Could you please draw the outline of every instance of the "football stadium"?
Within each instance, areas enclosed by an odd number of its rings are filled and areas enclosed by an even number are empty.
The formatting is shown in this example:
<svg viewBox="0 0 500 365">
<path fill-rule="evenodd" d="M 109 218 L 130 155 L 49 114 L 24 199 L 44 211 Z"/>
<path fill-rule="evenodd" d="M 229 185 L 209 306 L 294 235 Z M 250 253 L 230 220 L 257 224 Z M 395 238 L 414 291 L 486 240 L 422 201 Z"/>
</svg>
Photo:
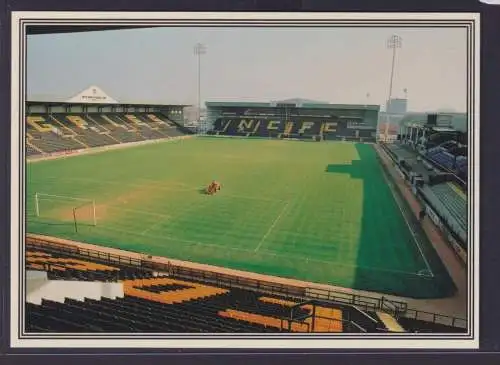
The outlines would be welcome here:
<svg viewBox="0 0 500 365">
<path fill-rule="evenodd" d="M 119 103 L 95 86 L 64 102 L 27 101 L 25 122 L 26 234 L 24 253 L 26 284 L 25 333 L 353 333 L 467 333 L 466 307 L 467 287 L 467 132 L 459 130 L 438 114 L 408 115 L 399 124 L 390 143 L 379 139 L 380 106 L 333 104 L 293 101 L 271 102 L 206 102 L 207 117 L 194 128 L 185 126 L 185 105 Z"/>
</svg>

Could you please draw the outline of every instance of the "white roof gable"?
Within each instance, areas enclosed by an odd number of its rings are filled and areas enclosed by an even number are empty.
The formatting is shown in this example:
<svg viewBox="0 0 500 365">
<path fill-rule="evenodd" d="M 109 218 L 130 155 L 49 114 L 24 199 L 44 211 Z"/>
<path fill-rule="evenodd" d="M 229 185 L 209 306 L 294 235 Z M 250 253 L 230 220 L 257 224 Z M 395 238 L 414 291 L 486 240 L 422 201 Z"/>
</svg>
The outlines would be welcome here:
<svg viewBox="0 0 500 365">
<path fill-rule="evenodd" d="M 67 100 L 67 102 L 74 103 L 103 103 L 101 104 L 110 103 L 118 103 L 117 101 L 110 97 L 105 93 L 97 86 L 90 86 L 89 88 L 81 92 L 75 96 Z"/>
</svg>

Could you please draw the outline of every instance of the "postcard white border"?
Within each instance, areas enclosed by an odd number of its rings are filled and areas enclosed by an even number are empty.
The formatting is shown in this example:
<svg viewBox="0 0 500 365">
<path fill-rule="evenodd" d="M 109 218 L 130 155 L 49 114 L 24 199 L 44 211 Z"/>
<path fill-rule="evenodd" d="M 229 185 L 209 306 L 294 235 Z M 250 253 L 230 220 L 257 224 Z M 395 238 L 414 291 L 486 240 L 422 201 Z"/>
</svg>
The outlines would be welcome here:
<svg viewBox="0 0 500 365">
<path fill-rule="evenodd" d="M 11 75 L 12 114 L 11 143 L 11 294 L 11 331 L 11 347 L 22 348 L 173 348 L 298 349 L 448 349 L 474 349 L 479 347 L 479 165 L 479 91 L 480 19 L 478 13 L 223 13 L 205 12 L 201 13 L 181 12 L 177 13 L 97 12 L 12 12 Z M 126 20 L 137 19 L 145 20 L 133 25 L 146 25 L 151 22 L 165 19 L 199 21 L 205 23 L 216 20 L 229 21 L 241 20 L 260 21 L 272 20 L 287 21 L 371 21 L 375 20 L 392 22 L 429 21 L 474 21 L 474 68 L 471 72 L 473 96 L 474 125 L 469 124 L 469 132 L 473 127 L 473 158 L 469 160 L 469 171 L 473 171 L 474 178 L 472 195 L 474 231 L 469 236 L 474 240 L 473 261 L 473 298 L 470 298 L 474 308 L 472 315 L 472 338 L 443 337 L 442 339 L 413 339 L 409 336 L 398 338 L 383 339 L 383 335 L 378 340 L 364 339 L 362 335 L 355 339 L 335 338 L 329 339 L 319 338 L 312 340 L 302 340 L 289 337 L 281 339 L 219 339 L 213 338 L 202 340 L 185 338 L 179 339 L 150 339 L 146 340 L 93 338 L 81 339 L 31 339 L 18 337 L 19 307 L 18 289 L 20 276 L 19 258 L 20 226 L 19 216 L 20 212 L 19 199 L 20 193 L 19 169 L 22 164 L 19 160 L 20 114 L 19 106 L 21 101 L 19 97 L 20 85 L 20 72 L 24 72 L 18 62 L 20 54 L 20 21 L 42 20 L 46 23 L 65 24 L 70 25 L 71 21 L 63 22 L 67 19 L 95 20 L 99 24 L 118 22 L 122 25 L 127 25 Z"/>
</svg>

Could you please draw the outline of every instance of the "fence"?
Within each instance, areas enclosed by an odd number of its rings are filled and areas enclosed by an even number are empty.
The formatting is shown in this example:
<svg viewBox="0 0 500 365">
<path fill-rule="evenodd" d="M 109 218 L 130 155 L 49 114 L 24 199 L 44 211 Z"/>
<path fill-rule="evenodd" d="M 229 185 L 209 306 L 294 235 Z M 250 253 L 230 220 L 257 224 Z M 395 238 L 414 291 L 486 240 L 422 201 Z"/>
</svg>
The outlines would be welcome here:
<svg viewBox="0 0 500 365">
<path fill-rule="evenodd" d="M 467 320 L 465 319 L 449 316 L 428 312 L 410 309 L 407 309 L 404 316 L 406 318 L 439 324 L 453 327 L 458 328 L 467 328 Z"/>
<path fill-rule="evenodd" d="M 107 252 L 74 246 L 60 242 L 56 242 L 52 237 L 35 237 L 28 235 L 26 239 L 26 246 L 35 249 L 48 250 L 54 252 L 61 253 L 104 263 L 130 267 L 150 272 L 154 271 L 166 273 L 173 277 L 217 286 L 223 288 L 239 288 L 256 291 L 267 294 L 280 296 L 299 301 L 313 300 L 318 303 L 322 302 L 334 304 L 341 304 L 349 306 L 355 306 L 366 311 L 374 311 L 379 310 L 389 313 L 397 318 L 404 317 L 414 319 L 429 318 L 431 323 L 450 325 L 451 322 L 456 327 L 467 328 L 467 320 L 438 314 L 425 312 L 408 308 L 405 302 L 379 297 L 347 293 L 333 290 L 280 284 L 236 275 L 222 274 L 215 271 L 200 270 L 168 263 L 155 262 L 150 256 L 135 258 L 128 256 L 111 254 Z"/>
<path fill-rule="evenodd" d="M 192 133 L 188 134 L 190 135 L 186 135 L 177 137 L 170 137 L 146 140 L 142 141 L 122 143 L 123 144 L 114 144 L 102 146 L 85 148 L 84 149 L 70 150 L 61 151 L 50 153 L 46 153 L 39 155 L 31 156 L 27 157 L 27 163 L 34 163 L 47 160 L 58 159 L 77 156 L 75 155 L 90 154 L 99 153 L 111 150 L 135 147 L 145 145 L 169 142 L 173 140 L 184 139 L 192 137 Z"/>
</svg>

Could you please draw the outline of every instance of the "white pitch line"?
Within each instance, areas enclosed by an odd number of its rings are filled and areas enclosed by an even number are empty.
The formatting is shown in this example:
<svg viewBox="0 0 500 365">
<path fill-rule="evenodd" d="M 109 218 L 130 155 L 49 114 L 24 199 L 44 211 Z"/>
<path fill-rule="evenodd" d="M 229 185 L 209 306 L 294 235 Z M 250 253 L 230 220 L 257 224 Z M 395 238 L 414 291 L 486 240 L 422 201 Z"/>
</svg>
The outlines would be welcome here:
<svg viewBox="0 0 500 365">
<path fill-rule="evenodd" d="M 253 250 L 241 249 L 243 248 L 230 247 L 214 244 L 196 241 L 184 240 L 162 235 L 158 236 L 147 234 L 154 226 L 162 222 L 162 219 L 155 223 L 150 227 L 141 233 L 108 227 L 99 226 L 102 229 L 107 229 L 137 235 L 141 235 L 146 237 L 161 238 L 204 246 L 219 247 L 223 249 L 227 249 L 248 252 L 257 252 L 265 240 L 269 235 L 289 205 L 289 201 L 252 197 L 240 195 L 235 195 L 225 194 L 222 196 L 237 198 L 279 202 L 286 202 L 283 209 L 259 243 L 258 247 Z M 45 178 L 49 180 L 84 181 L 117 185 L 124 185 L 138 187 L 145 187 L 145 185 L 115 181 L 98 180 L 87 178 L 76 178 L 66 177 L 64 178 Z M 309 261 L 347 267 L 357 267 L 377 271 L 382 271 L 421 276 L 416 273 L 412 273 L 403 271 L 359 266 L 355 265 L 349 265 L 332 261 L 331 262 L 315 259 L 308 259 Z M 107 206 L 116 209 L 154 216 L 165 219 L 170 218 L 170 216 L 154 212 L 120 207 L 111 205 Z M 424 260 L 432 277 L 434 276 L 426 259 L 422 252 L 415 235 L 402 211 L 397 199 L 396 200 L 398 206 L 413 237 L 422 257 Z M 172 189 L 165 185 L 165 190 L 182 191 L 199 190 L 194 188 L 188 189 Z M 260 251 L 261 254 L 265 254 L 274 256 L 278 255 L 267 251 Z M 140 179 L 143 181 L 149 181 L 146 179 Z M 292 257 L 288 257 L 292 259 L 299 259 Z M 287 257 L 281 254 L 280 257 Z M 392 195 L 394 193 L 391 188 Z M 384 174 L 384 178 L 387 180 Z"/>
<path fill-rule="evenodd" d="M 153 180 L 145 179 L 139 179 L 147 184 L 141 184 L 119 181 L 113 181 L 99 180 L 88 178 L 67 177 L 61 178 L 50 178 L 50 177 L 45 180 L 72 181 L 78 181 L 92 183 L 96 183 L 134 187 L 139 188 L 153 187 L 156 189 L 175 192 L 182 192 L 199 191 L 202 187 L 195 187 L 182 183 L 172 183 Z M 228 194 L 224 193 L 220 193 L 222 197 L 253 200 L 258 201 L 278 202 L 283 203 L 288 201 L 286 200 L 248 196 L 242 195 Z M 179 188 L 179 186 L 185 186 L 185 188 Z"/>
<path fill-rule="evenodd" d="M 120 181 L 115 181 L 99 180 L 88 178 L 67 177 L 59 178 L 48 178 L 44 178 L 44 180 L 50 180 L 65 181 L 69 182 L 74 181 L 85 182 L 99 184 L 117 185 L 122 186 L 126 186 L 140 188 L 154 187 L 155 188 L 161 190 L 180 192 L 184 192 L 193 191 L 199 189 L 192 187 L 183 189 L 176 187 L 180 184 L 175 184 L 176 186 L 169 185 L 169 183 L 165 181 L 164 185 L 161 185 L 161 181 L 157 181 L 141 179 L 141 181 L 148 182 L 150 183 L 142 184 Z M 152 186 L 153 181 L 155 185 Z"/>
<path fill-rule="evenodd" d="M 296 257 L 280 253 L 276 253 L 266 250 L 262 250 L 257 253 L 260 255 L 264 255 L 283 258 L 287 258 L 293 260 L 304 260 L 309 263 L 314 262 L 335 266 L 351 268 L 356 268 L 374 271 L 394 273 L 416 276 L 421 276 L 417 273 L 409 272 L 400 270 L 379 268 L 374 267 L 350 264 L 346 264 L 345 262 L 329 261 L 319 259 Z M 251 254 L 255 254 L 255 250 L 248 249 L 237 247 L 233 247 L 212 243 L 191 240 L 181 239 L 162 234 L 158 235 L 147 233 L 140 236 L 154 238 L 160 240 L 166 240 L 208 247 L 215 247 L 224 250 L 228 250 L 245 252 Z M 100 226 L 101 229 L 136 235 L 141 235 L 134 231 L 129 231 L 125 229 L 121 229 L 109 227 Z"/>
<path fill-rule="evenodd" d="M 284 206 L 279 214 L 275 219 L 272 224 L 269 228 L 265 235 L 263 236 L 258 245 L 254 250 L 254 252 L 257 252 L 259 250 L 263 243 L 267 238 L 274 228 L 285 212 L 288 206 L 289 206 L 289 202 L 287 202 Z"/>
<path fill-rule="evenodd" d="M 148 215 L 166 219 L 171 217 L 168 215 L 163 214 L 150 211 L 141 210 L 128 208 L 124 208 L 120 206 L 109 204 L 111 205 L 107 205 L 108 208 L 135 213 L 139 214 Z"/>
<path fill-rule="evenodd" d="M 352 264 L 347 264 L 344 262 L 333 261 L 328 261 L 319 259 L 311 258 L 305 258 L 306 262 L 315 262 L 332 266 L 346 267 L 349 268 L 369 270 L 373 271 L 386 272 L 401 274 L 416 276 L 422 276 L 417 273 L 406 271 L 394 269 L 390 269 L 380 268 L 362 265 Z M 267 250 L 258 251 L 260 254 L 264 254 L 281 258 L 287 258 L 292 260 L 296 260 L 301 259 L 290 255 L 279 253 L 275 253 Z"/>
<path fill-rule="evenodd" d="M 267 198 L 257 197 L 242 195 L 232 194 L 228 194 L 224 192 L 217 193 L 219 196 L 224 197 L 242 199 L 261 201 L 278 202 L 282 203 L 289 202 L 286 200 Z M 171 183 L 172 185 L 183 186 L 186 188 L 182 189 L 168 187 L 168 190 L 177 191 L 196 191 L 200 190 L 200 187 L 195 187 L 179 182 L 175 183 Z M 162 184 L 162 181 L 157 181 L 145 179 L 141 179 L 141 181 L 145 181 L 149 183 Z"/>
<path fill-rule="evenodd" d="M 165 219 L 160 218 L 153 224 L 149 226 L 151 227 L 147 228 L 140 233 L 140 235 L 144 235 L 146 233 L 150 231 L 156 227 L 160 224 L 166 221 L 165 220 Z"/>
<path fill-rule="evenodd" d="M 419 252 L 422 258 L 423 259 L 429 273 L 430 273 L 431 277 L 435 277 L 432 271 L 429 263 L 427 259 L 423 253 L 422 249 L 414 231 L 411 227 L 401 206 L 399 202 L 398 198 L 395 194 L 393 184 L 390 182 L 385 174 L 385 171 L 382 171 L 382 174 L 390 189 L 394 199 L 407 226 L 411 234 Z"/>
<path fill-rule="evenodd" d="M 55 178 L 48 177 L 44 179 L 46 180 L 69 181 L 67 182 L 75 181 L 86 182 L 90 183 L 126 186 L 140 188 L 153 187 L 156 189 L 177 192 L 182 192 L 199 191 L 202 187 L 195 187 L 179 182 L 165 182 L 147 179 L 141 179 L 139 180 L 145 184 L 119 181 L 113 181 L 99 180 L 88 178 L 71 177 Z M 221 192 L 221 196 L 225 197 L 261 201 L 278 202 L 282 203 L 287 202 L 287 200 L 267 198 L 247 196 L 244 195 L 228 194 Z M 186 188 L 180 188 L 180 186 L 184 186 Z"/>
<path fill-rule="evenodd" d="M 108 230 L 113 231 L 135 235 L 140 235 L 146 237 L 159 239 L 163 239 L 183 243 L 198 245 L 203 246 L 220 248 L 226 250 L 231 250 L 247 252 L 249 253 L 254 251 L 248 249 L 236 247 L 228 247 L 228 246 L 211 243 L 176 238 L 165 234 L 157 235 L 148 233 L 146 234 L 140 234 L 134 231 L 124 230 L 126 229 L 113 228 L 108 225 L 107 227 L 100 226 L 100 229 Z"/>
<path fill-rule="evenodd" d="M 226 197 L 240 199 L 244 199 L 260 201 L 275 202 L 286 203 L 284 202 L 288 203 L 290 202 L 286 200 L 272 199 L 264 198 L 248 196 L 241 195 L 237 195 L 221 193 L 221 197 Z"/>
</svg>

